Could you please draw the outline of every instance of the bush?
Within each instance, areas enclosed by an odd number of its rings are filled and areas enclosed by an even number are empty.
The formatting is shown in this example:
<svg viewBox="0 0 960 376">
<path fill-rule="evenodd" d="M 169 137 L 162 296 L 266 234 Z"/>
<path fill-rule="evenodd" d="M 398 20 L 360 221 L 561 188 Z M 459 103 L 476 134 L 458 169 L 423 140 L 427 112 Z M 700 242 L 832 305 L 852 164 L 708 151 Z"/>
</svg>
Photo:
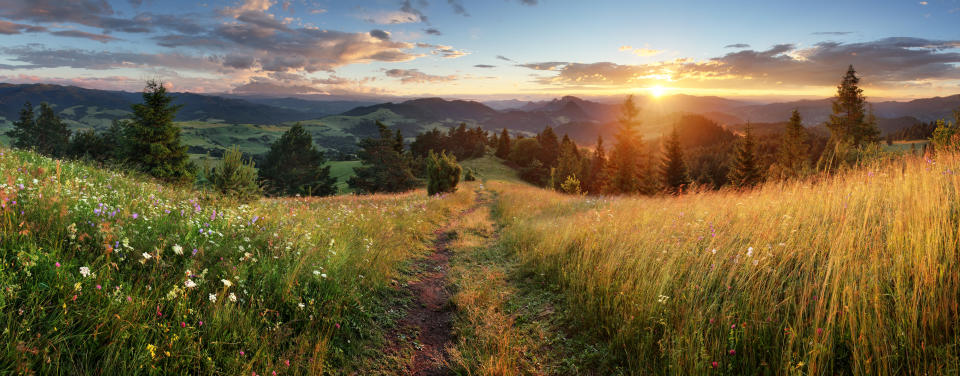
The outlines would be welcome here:
<svg viewBox="0 0 960 376">
<path fill-rule="evenodd" d="M 474 169 L 470 168 L 469 168 L 465 170 L 464 177 L 464 181 L 476 181 L 477 179 L 477 174 Z"/>
<path fill-rule="evenodd" d="M 239 147 L 235 146 L 227 150 L 223 157 L 217 165 L 204 173 L 212 187 L 224 195 L 233 197 L 243 202 L 250 201 L 257 198 L 261 195 L 262 191 L 257 181 L 257 172 L 251 159 L 244 159 Z"/>
<path fill-rule="evenodd" d="M 443 152 L 439 155 L 431 151 L 428 155 L 427 164 L 428 186 L 428 195 L 432 195 L 449 192 L 454 192 L 459 181 L 462 170 L 461 166 L 457 163 L 456 158 L 451 154 Z"/>
</svg>

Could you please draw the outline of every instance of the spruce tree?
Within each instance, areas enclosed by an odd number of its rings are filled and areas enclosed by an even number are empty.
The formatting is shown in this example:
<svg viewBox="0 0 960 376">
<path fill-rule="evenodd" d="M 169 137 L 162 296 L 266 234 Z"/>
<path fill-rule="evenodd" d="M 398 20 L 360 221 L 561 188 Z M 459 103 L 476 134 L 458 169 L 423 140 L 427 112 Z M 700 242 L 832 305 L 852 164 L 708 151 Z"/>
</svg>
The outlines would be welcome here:
<svg viewBox="0 0 960 376">
<path fill-rule="evenodd" d="M 265 180 L 271 193 L 281 195 L 292 195 L 299 194 L 303 195 L 324 196 L 337 194 L 336 179 L 330 176 L 330 166 L 325 166 L 326 159 L 322 151 L 318 150 L 312 141 L 312 137 L 300 123 L 296 123 L 271 145 L 270 149 L 266 156 L 263 167 L 260 171 L 261 178 Z"/>
<path fill-rule="evenodd" d="M 432 151 L 430 151 L 427 158 L 426 165 L 428 180 L 428 195 L 432 196 L 436 194 L 452 192 L 456 192 L 456 187 L 459 182 L 462 172 L 462 168 L 457 162 L 456 157 L 445 152 L 441 152 L 439 155 Z"/>
<path fill-rule="evenodd" d="M 826 126 L 831 130 L 831 141 L 834 145 L 846 143 L 856 148 L 877 140 L 879 133 L 875 122 L 870 122 L 865 111 L 866 100 L 863 95 L 863 91 L 859 86 L 860 78 L 856 76 L 856 72 L 851 64 L 837 89 L 837 93 L 832 103 L 832 112 Z"/>
<path fill-rule="evenodd" d="M 187 153 L 187 147 L 181 143 L 180 137 L 181 129 L 173 124 L 174 117 L 181 106 L 172 104 L 173 99 L 167 92 L 162 82 L 155 80 L 149 80 L 146 84 L 143 94 L 143 104 L 132 104 L 133 118 L 128 128 L 129 153 L 127 157 L 130 162 L 144 171 L 159 179 L 174 182 L 187 182 L 193 179 L 194 168 Z"/>
<path fill-rule="evenodd" d="M 809 147 L 806 143 L 807 134 L 802 124 L 802 118 L 797 109 L 794 109 L 785 130 L 780 144 L 777 164 L 782 178 L 794 178 L 800 176 L 808 163 L 809 153 Z"/>
<path fill-rule="evenodd" d="M 635 104 L 631 94 L 622 105 L 622 111 L 619 121 L 619 128 L 616 137 L 617 142 L 613 150 L 610 162 L 613 172 L 609 188 L 612 193 L 629 194 L 638 193 L 642 187 L 641 173 L 642 165 L 642 142 L 638 132 L 640 111 Z"/>
<path fill-rule="evenodd" d="M 397 151 L 398 142 L 396 138 L 385 125 L 378 121 L 376 122 L 379 132 L 379 138 L 366 138 L 359 143 L 360 150 L 358 154 L 363 165 L 355 169 L 355 175 L 348 180 L 348 184 L 357 191 L 361 193 L 394 192 L 403 192 L 415 188 L 419 183 L 410 170 L 410 164 L 403 154 Z"/>
<path fill-rule="evenodd" d="M 498 142 L 497 148 L 495 154 L 498 157 L 502 159 L 508 159 L 511 149 L 511 141 L 509 133 L 505 127 L 501 133 Z"/>
<path fill-rule="evenodd" d="M 34 111 L 32 104 L 28 100 L 20 111 L 18 120 L 13 122 L 13 129 L 5 133 L 11 140 L 11 146 L 24 149 L 35 149 L 37 145 L 37 139 L 38 131 Z"/>
<path fill-rule="evenodd" d="M 538 158 L 546 168 L 550 168 L 555 167 L 560 153 L 560 144 L 556 134 L 550 126 L 547 126 L 541 133 L 537 135 L 537 139 L 541 147 L 541 152 Z"/>
<path fill-rule="evenodd" d="M 759 169 L 755 141 L 752 134 L 752 125 L 748 123 L 746 129 L 745 134 L 736 147 L 730 169 L 729 179 L 734 186 L 740 188 L 746 188 L 755 186 L 761 182 L 761 175 Z"/>
<path fill-rule="evenodd" d="M 227 196 L 233 197 L 242 202 L 246 202 L 251 201 L 261 195 L 262 190 L 257 180 L 257 172 L 254 162 L 250 158 L 244 158 L 238 146 L 233 146 L 225 151 L 224 155 L 218 164 L 205 173 L 206 174 L 212 187 L 221 193 Z"/>
<path fill-rule="evenodd" d="M 662 163 L 660 171 L 663 185 L 669 192 L 676 193 L 682 192 L 684 188 L 689 182 L 687 167 L 683 159 L 683 154 L 680 143 L 680 139 L 678 130 L 675 125 L 673 130 L 665 142 Z"/>
<path fill-rule="evenodd" d="M 71 132 L 49 104 L 44 102 L 40 104 L 39 113 L 36 122 L 37 135 L 36 138 L 36 149 L 38 153 L 56 157 L 66 156 L 69 150 Z"/>
<path fill-rule="evenodd" d="M 599 194 L 603 193 L 608 183 L 608 163 L 605 151 L 603 145 L 603 141 L 602 136 L 598 135 L 597 143 L 589 165 L 589 174 L 587 184 L 587 192 L 591 194 Z"/>
<path fill-rule="evenodd" d="M 580 189 L 579 184 L 582 172 L 582 164 L 576 144 L 572 143 L 569 139 L 565 138 L 567 142 L 561 143 L 561 150 L 558 158 L 557 167 L 552 170 L 552 181 L 554 189 L 560 190 L 562 184 L 568 181 L 568 177 L 572 177 L 576 179 L 578 183 L 578 192 Z"/>
</svg>

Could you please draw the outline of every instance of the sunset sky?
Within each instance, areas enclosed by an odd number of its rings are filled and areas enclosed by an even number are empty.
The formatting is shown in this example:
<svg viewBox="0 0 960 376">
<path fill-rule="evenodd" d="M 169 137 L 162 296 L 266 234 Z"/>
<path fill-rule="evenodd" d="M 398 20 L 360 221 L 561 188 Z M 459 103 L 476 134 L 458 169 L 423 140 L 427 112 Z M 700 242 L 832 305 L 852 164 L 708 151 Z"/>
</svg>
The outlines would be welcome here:
<svg viewBox="0 0 960 376">
<path fill-rule="evenodd" d="M 849 63 L 861 73 L 868 96 L 899 99 L 960 94 L 960 1 L 713 1 L 409 0 L 339 1 L 307 0 L 188 1 L 172 0 L 0 0 L 0 82 L 26 83 L 45 82 L 106 89 L 139 90 L 145 78 L 159 77 L 171 83 L 175 91 L 282 95 L 323 94 L 334 96 L 440 96 L 482 99 L 507 98 L 530 99 L 568 94 L 596 96 L 632 93 L 715 95 L 734 97 L 829 97 Z"/>
</svg>

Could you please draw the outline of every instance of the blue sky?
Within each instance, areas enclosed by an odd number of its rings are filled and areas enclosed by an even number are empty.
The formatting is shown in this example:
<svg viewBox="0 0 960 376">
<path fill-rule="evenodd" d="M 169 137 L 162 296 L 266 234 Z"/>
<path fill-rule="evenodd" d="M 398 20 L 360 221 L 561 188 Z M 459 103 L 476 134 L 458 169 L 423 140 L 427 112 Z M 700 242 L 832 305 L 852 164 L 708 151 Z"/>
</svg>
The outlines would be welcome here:
<svg viewBox="0 0 960 376">
<path fill-rule="evenodd" d="M 848 64 L 855 64 L 869 96 L 900 99 L 960 93 L 960 1 L 710 1 L 410 0 L 336 1 L 312 0 L 213 0 L 208 2 L 144 0 L 0 0 L 0 82 L 48 82 L 109 89 L 138 90 L 145 78 L 161 77 L 179 91 L 276 95 L 326 95 L 338 97 L 439 95 L 466 98 L 535 98 L 571 94 L 597 96 L 630 93 L 678 93 L 740 97 L 828 97 Z"/>
</svg>

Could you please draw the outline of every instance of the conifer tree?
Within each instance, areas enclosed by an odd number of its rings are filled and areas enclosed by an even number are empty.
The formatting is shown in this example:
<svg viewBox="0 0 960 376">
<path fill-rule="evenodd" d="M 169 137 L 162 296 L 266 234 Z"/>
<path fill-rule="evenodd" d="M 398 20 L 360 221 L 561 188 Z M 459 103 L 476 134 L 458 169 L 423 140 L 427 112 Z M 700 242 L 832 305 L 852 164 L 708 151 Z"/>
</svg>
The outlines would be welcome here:
<svg viewBox="0 0 960 376">
<path fill-rule="evenodd" d="M 642 141 L 638 132 L 640 111 L 635 104 L 632 95 L 627 97 L 622 106 L 618 132 L 616 136 L 616 144 L 613 150 L 610 162 L 613 172 L 609 188 L 612 193 L 629 194 L 638 193 L 642 187 L 641 173 L 642 165 Z"/>
<path fill-rule="evenodd" d="M 505 127 L 501 133 L 498 142 L 497 148 L 495 154 L 498 157 L 502 159 L 508 159 L 511 149 L 511 141 L 509 133 Z"/>
<path fill-rule="evenodd" d="M 665 142 L 662 163 L 660 171 L 663 185 L 669 192 L 676 193 L 682 192 L 684 188 L 689 182 L 687 167 L 683 159 L 683 153 L 681 147 L 678 129 L 675 125 L 673 130 Z"/>
<path fill-rule="evenodd" d="M 740 188 L 747 188 L 755 186 L 760 183 L 761 177 L 758 164 L 755 141 L 752 134 L 752 125 L 748 122 L 744 137 L 738 144 L 734 152 L 729 175 L 729 179 L 734 186 Z"/>
<path fill-rule="evenodd" d="M 330 166 L 325 166 L 326 159 L 322 151 L 318 150 L 312 141 L 312 137 L 300 123 L 297 123 L 271 145 L 270 149 L 266 156 L 263 167 L 260 172 L 261 178 L 265 180 L 270 191 L 275 194 L 282 195 L 293 195 L 298 194 L 305 195 L 324 196 L 337 194 L 336 179 L 330 176 Z"/>
<path fill-rule="evenodd" d="M 237 145 L 226 150 L 220 162 L 215 166 L 207 171 L 206 173 L 213 188 L 225 195 L 233 197 L 242 202 L 250 201 L 260 196 L 262 191 L 257 179 L 257 173 L 254 162 L 250 158 L 245 158 Z"/>
<path fill-rule="evenodd" d="M 58 157 L 66 155 L 69 150 L 71 132 L 49 104 L 44 102 L 40 104 L 39 113 L 36 122 L 36 149 L 39 153 L 51 156 Z"/>
<path fill-rule="evenodd" d="M 194 166 L 190 163 L 186 146 L 181 143 L 180 137 L 181 129 L 173 124 L 174 117 L 181 106 L 172 104 L 173 99 L 167 92 L 161 81 L 148 80 L 143 93 L 143 104 L 132 104 L 133 118 L 128 127 L 128 161 L 158 179 L 175 182 L 187 182 L 193 180 Z"/>
<path fill-rule="evenodd" d="M 26 102 L 19 113 L 19 119 L 13 122 L 13 129 L 5 133 L 11 140 L 11 146 L 24 149 L 32 149 L 36 148 L 38 131 L 33 107 L 30 102 Z"/>
<path fill-rule="evenodd" d="M 604 192 L 608 182 L 608 163 L 603 144 L 603 140 L 602 136 L 598 135 L 597 143 L 590 161 L 589 170 L 589 175 L 587 185 L 587 192 L 591 194 L 600 194 Z"/>
<path fill-rule="evenodd" d="M 865 110 L 866 100 L 863 95 L 863 91 L 858 85 L 860 80 L 851 64 L 837 89 L 837 93 L 832 103 L 832 112 L 826 126 L 831 130 L 831 143 L 836 144 L 847 143 L 855 148 L 877 140 L 879 133 L 875 122 L 869 121 Z"/>
<path fill-rule="evenodd" d="M 348 184 L 357 191 L 363 193 L 390 192 L 403 192 L 414 188 L 420 183 L 412 174 L 409 163 L 402 153 L 398 152 L 397 139 L 383 123 L 376 121 L 379 132 L 379 138 L 366 138 L 359 143 L 360 150 L 358 154 L 363 165 L 355 169 L 355 175 L 349 179 Z"/>
<path fill-rule="evenodd" d="M 797 109 L 794 109 L 785 130 L 780 144 L 777 164 L 782 178 L 794 178 L 799 176 L 807 166 L 809 154 L 808 155 L 809 147 L 806 143 L 807 134 L 802 124 L 802 118 Z"/>
<path fill-rule="evenodd" d="M 552 170 L 552 181 L 554 189 L 560 190 L 562 184 L 568 181 L 568 177 L 572 177 L 576 180 L 578 185 L 577 189 L 579 193 L 581 188 L 579 187 L 582 171 L 582 166 L 581 161 L 577 147 L 574 143 L 565 137 L 566 142 L 561 143 L 561 150 L 558 158 L 557 167 Z"/>
<path fill-rule="evenodd" d="M 432 151 L 430 151 L 427 158 L 426 165 L 428 180 L 428 195 L 432 196 L 441 193 L 455 192 L 462 173 L 462 168 L 457 162 L 456 157 L 445 152 L 441 152 L 439 155 Z"/>
<path fill-rule="evenodd" d="M 537 139 L 541 147 L 541 153 L 538 159 L 541 161 L 544 166 L 548 168 L 555 167 L 560 151 L 560 144 L 556 134 L 550 126 L 547 126 L 541 133 L 537 135 Z"/>
</svg>

